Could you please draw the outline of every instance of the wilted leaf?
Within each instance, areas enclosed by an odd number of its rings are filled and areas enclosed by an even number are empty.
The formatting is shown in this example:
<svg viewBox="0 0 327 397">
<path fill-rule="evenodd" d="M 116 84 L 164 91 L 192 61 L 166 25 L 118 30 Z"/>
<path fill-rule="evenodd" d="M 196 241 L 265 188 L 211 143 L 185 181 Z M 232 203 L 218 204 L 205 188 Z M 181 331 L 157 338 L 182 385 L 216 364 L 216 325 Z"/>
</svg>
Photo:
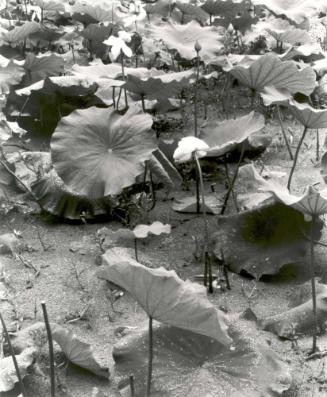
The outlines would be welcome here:
<svg viewBox="0 0 327 397">
<path fill-rule="evenodd" d="M 135 238 L 143 238 L 141 239 L 148 237 L 149 234 L 159 235 L 164 233 L 165 234 L 170 234 L 171 230 L 171 226 L 168 224 L 164 224 L 158 221 L 157 221 L 155 222 L 154 222 L 150 225 L 146 225 L 140 224 L 136 226 L 133 230 L 133 235 L 134 233 Z"/>
<path fill-rule="evenodd" d="M 250 136 L 250 135 L 259 131 L 265 126 L 265 120 L 262 114 L 252 112 L 247 115 L 233 120 L 227 120 L 222 122 L 212 121 L 205 122 L 200 128 L 200 138 L 204 140 L 208 144 L 210 148 L 206 155 L 209 157 L 216 157 L 221 156 L 235 149 L 237 145 L 246 141 Z"/>
<path fill-rule="evenodd" d="M 24 74 L 24 70 L 22 66 L 18 65 L 12 61 L 5 67 L 0 67 L 0 94 L 5 94 L 9 93 L 10 87 L 13 85 L 19 84 Z"/>
<path fill-rule="evenodd" d="M 103 367 L 98 363 L 94 357 L 94 353 L 93 349 L 91 345 L 80 340 L 73 332 L 66 329 L 56 324 L 52 324 L 51 328 L 52 334 L 54 341 L 58 343 L 65 354 L 67 358 L 70 362 L 95 374 L 101 377 L 109 378 L 109 372 L 108 368 Z"/>
<path fill-rule="evenodd" d="M 310 222 L 306 222 L 303 214 L 298 211 L 283 204 L 278 203 L 267 205 L 247 211 L 235 215 L 220 217 L 218 221 L 218 231 L 213 235 L 214 247 L 214 252 L 217 257 L 221 259 L 221 251 L 223 250 L 225 260 L 231 270 L 237 273 L 245 272 L 258 279 L 265 275 L 272 275 L 278 273 L 283 266 L 288 264 L 302 262 L 307 250 L 309 244 L 303 234 L 309 232 L 310 226 Z M 316 226 L 315 239 L 319 239 L 321 224 Z"/>
<path fill-rule="evenodd" d="M 287 338 L 292 338 L 296 334 L 309 334 L 315 331 L 315 323 L 313 315 L 312 306 L 311 283 L 306 283 L 304 285 L 297 287 L 290 297 L 290 309 L 262 320 L 260 322 L 260 326 L 265 330 L 270 331 L 276 334 L 280 337 Z M 318 325 L 321 331 L 325 331 L 325 325 L 327 318 L 327 285 L 315 281 L 317 294 L 316 298 Z"/>
<path fill-rule="evenodd" d="M 154 355 L 154 375 L 152 379 L 151 397 L 159 397 L 186 396 L 191 397 L 218 396 L 239 397 L 268 397 L 279 396 L 290 387 L 291 377 L 287 365 L 271 350 L 258 341 L 257 331 L 249 323 L 243 324 L 237 326 L 233 325 L 230 330 L 230 334 L 234 342 L 232 349 L 225 347 L 218 342 L 205 336 L 181 329 L 163 326 L 155 326 L 153 333 Z M 113 354 L 116 372 L 121 387 L 126 386 L 126 380 L 132 372 L 135 377 L 135 397 L 141 397 L 145 396 L 145 389 L 147 369 L 147 347 L 148 337 L 147 328 L 133 332 L 114 346 Z"/>
<path fill-rule="evenodd" d="M 156 39 L 163 40 L 169 49 L 178 51 L 181 57 L 187 59 L 192 59 L 196 57 L 196 52 L 194 48 L 195 41 L 198 41 L 202 48 L 200 54 L 201 58 L 205 60 L 212 57 L 221 49 L 223 45 L 219 40 L 218 32 L 216 28 L 210 27 L 201 27 L 197 22 L 193 21 L 185 25 L 177 25 L 169 23 L 163 26 L 156 26 L 151 28 L 151 35 Z"/>
<path fill-rule="evenodd" d="M 229 344 L 231 341 L 226 332 L 226 326 L 223 313 L 218 310 L 207 300 L 205 287 L 202 287 L 197 284 L 182 280 L 176 275 L 175 271 L 168 271 L 164 268 L 150 269 L 140 264 L 127 255 L 119 255 L 115 249 L 109 249 L 103 256 L 104 267 L 97 272 L 98 277 L 103 278 L 118 285 L 127 290 L 146 312 L 150 316 L 154 319 L 163 323 L 185 329 L 214 338 L 224 344 Z"/>
<path fill-rule="evenodd" d="M 175 199 L 172 206 L 172 209 L 177 212 L 188 213 L 197 213 L 197 201 L 195 196 L 189 196 L 191 197 L 186 197 Z M 216 215 L 220 214 L 222 205 L 222 200 L 213 195 L 206 195 L 205 198 L 205 207 L 206 213 Z M 200 196 L 200 211 L 203 211 L 202 200 Z"/>
<path fill-rule="evenodd" d="M 264 87 L 273 85 L 277 89 L 281 88 L 290 91 L 290 93 L 301 93 L 305 95 L 310 95 L 315 87 L 316 75 L 311 67 L 306 67 L 300 71 L 294 61 L 281 61 L 278 56 L 271 53 L 264 55 L 250 65 L 238 65 L 227 69 L 239 82 L 252 89 L 258 91 L 262 91 Z"/>
<path fill-rule="evenodd" d="M 9 391 L 13 389 L 18 380 L 15 368 L 12 357 L 10 356 L 0 359 L 0 393 Z M 26 376 L 28 368 L 33 364 L 35 350 L 32 348 L 28 348 L 20 354 L 16 356 L 17 363 L 19 368 L 21 377 L 23 378 Z"/>
<path fill-rule="evenodd" d="M 144 162 L 148 160 L 156 146 L 154 138 L 151 131 L 152 119 L 149 115 L 140 113 L 136 108 L 131 107 L 123 117 L 113 110 L 92 107 L 88 109 L 75 111 L 69 116 L 62 119 L 58 125 L 52 137 L 51 144 L 52 159 L 56 170 L 68 187 L 74 192 L 93 198 L 119 194 L 124 188 L 133 184 L 136 177 L 144 171 Z"/>
</svg>

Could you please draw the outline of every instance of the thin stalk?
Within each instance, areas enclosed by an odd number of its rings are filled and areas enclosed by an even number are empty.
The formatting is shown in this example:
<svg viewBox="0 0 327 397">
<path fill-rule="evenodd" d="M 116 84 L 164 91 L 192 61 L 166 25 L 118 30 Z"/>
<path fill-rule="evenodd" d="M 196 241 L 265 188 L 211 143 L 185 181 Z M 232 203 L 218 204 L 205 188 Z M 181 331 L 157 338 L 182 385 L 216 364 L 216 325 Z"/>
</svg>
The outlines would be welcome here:
<svg viewBox="0 0 327 397">
<path fill-rule="evenodd" d="M 46 328 L 48 341 L 49 349 L 50 370 L 51 395 L 51 397 L 55 397 L 55 368 L 54 361 L 53 342 L 52 335 L 48 317 L 46 306 L 45 302 L 42 302 L 41 304 Z"/>
<path fill-rule="evenodd" d="M 196 77 L 194 95 L 194 136 L 197 137 L 198 135 L 198 90 L 199 70 L 199 64 L 200 59 L 199 55 L 199 51 L 197 51 L 197 58 L 196 73 Z M 197 177 L 196 180 L 196 209 L 198 215 L 200 212 L 200 196 L 199 181 L 199 177 Z"/>
<path fill-rule="evenodd" d="M 315 273 L 315 269 L 314 246 L 314 228 L 316 221 L 316 216 L 313 216 L 312 218 L 310 236 L 310 272 L 312 291 L 313 314 L 314 320 L 313 342 L 312 347 L 312 353 L 315 353 L 317 350 L 317 344 L 318 322 L 317 311 L 316 296 Z"/>
<path fill-rule="evenodd" d="M 142 109 L 145 114 L 145 111 L 146 113 L 145 104 L 144 94 L 141 94 L 141 97 Z"/>
<path fill-rule="evenodd" d="M 319 129 L 316 129 L 316 161 L 319 161 L 320 159 L 320 144 Z"/>
<path fill-rule="evenodd" d="M 134 377 L 135 376 L 131 375 L 129 377 L 130 390 L 131 392 L 131 397 L 135 397 L 135 392 Z"/>
<path fill-rule="evenodd" d="M 135 258 L 138 263 L 138 247 L 137 238 L 135 238 L 134 241 L 134 246 Z"/>
<path fill-rule="evenodd" d="M 281 129 L 285 142 L 289 155 L 291 160 L 293 160 L 293 155 L 291 149 L 286 133 L 282 119 L 280 110 L 280 106 L 278 104 L 277 106 L 277 112 L 278 118 L 280 125 Z"/>
<path fill-rule="evenodd" d="M 149 328 L 148 333 L 149 331 L 148 348 L 148 373 L 147 378 L 146 393 L 146 397 L 150 397 L 151 393 L 152 370 L 153 364 L 153 320 L 151 316 L 149 316 Z"/>
<path fill-rule="evenodd" d="M 240 157 L 238 162 L 237 167 L 232 180 L 230 184 L 224 200 L 224 202 L 220 213 L 221 215 L 225 212 L 230 195 L 234 188 L 235 183 L 237 178 L 240 166 L 243 159 L 244 155 L 245 148 L 243 144 L 242 145 Z"/>
<path fill-rule="evenodd" d="M 13 361 L 17 376 L 19 383 L 21 393 L 23 397 L 27 396 L 26 395 L 26 393 L 25 389 L 19 369 L 17 361 L 14 350 L 13 349 L 10 338 L 8 333 L 7 328 L 1 313 L 0 314 L 0 318 L 4 334 L 8 344 L 9 348 Z"/>
<path fill-rule="evenodd" d="M 201 166 L 198 158 L 196 153 L 194 153 L 194 157 L 197 167 L 200 185 L 200 189 L 202 198 L 202 211 L 204 227 L 204 254 L 205 258 L 204 281 L 204 285 L 208 284 L 207 283 L 207 274 L 209 277 L 209 292 L 211 293 L 213 292 L 212 283 L 212 272 L 211 263 L 208 250 L 209 238 L 208 224 L 207 221 L 205 201 L 204 188 L 203 178 Z"/>
<path fill-rule="evenodd" d="M 229 175 L 229 168 L 227 162 L 225 162 L 224 165 L 226 177 L 228 185 L 229 188 L 232 184 L 232 182 Z M 239 209 L 237 201 L 235 194 L 234 189 L 231 190 L 234 206 L 237 212 L 239 212 Z"/>
<path fill-rule="evenodd" d="M 287 187 L 290 191 L 292 179 L 296 166 L 299 154 L 301 147 L 306 135 L 308 128 L 309 127 L 305 126 L 300 140 L 297 147 L 294 158 L 292 167 L 290 172 L 288 181 L 287 186 Z"/>
<path fill-rule="evenodd" d="M 122 73 L 122 77 L 125 82 L 124 60 L 124 54 L 121 50 L 121 59 Z M 128 107 L 127 92 L 125 87 L 122 89 L 124 89 L 125 105 L 126 109 Z"/>
</svg>

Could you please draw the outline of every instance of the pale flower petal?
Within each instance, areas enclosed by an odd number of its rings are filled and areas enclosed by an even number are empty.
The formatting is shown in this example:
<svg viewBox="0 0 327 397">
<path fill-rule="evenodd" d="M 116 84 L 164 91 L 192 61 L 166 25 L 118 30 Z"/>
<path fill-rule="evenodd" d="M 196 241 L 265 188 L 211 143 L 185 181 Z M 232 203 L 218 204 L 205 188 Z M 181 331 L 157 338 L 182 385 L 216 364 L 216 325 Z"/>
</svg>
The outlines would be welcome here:
<svg viewBox="0 0 327 397">
<path fill-rule="evenodd" d="M 206 156 L 209 149 L 207 143 L 200 139 L 192 136 L 182 138 L 179 142 L 178 146 L 174 153 L 173 157 L 175 162 L 179 163 L 184 162 L 191 160 L 194 153 L 200 158 Z"/>
<path fill-rule="evenodd" d="M 130 42 L 132 38 L 131 34 L 125 31 L 119 31 L 118 34 L 119 38 L 123 40 L 126 43 Z"/>
<path fill-rule="evenodd" d="M 125 55 L 125 56 L 130 57 L 131 57 L 133 53 L 132 52 L 131 48 L 129 47 L 124 43 L 121 48 L 121 49 Z"/>
</svg>

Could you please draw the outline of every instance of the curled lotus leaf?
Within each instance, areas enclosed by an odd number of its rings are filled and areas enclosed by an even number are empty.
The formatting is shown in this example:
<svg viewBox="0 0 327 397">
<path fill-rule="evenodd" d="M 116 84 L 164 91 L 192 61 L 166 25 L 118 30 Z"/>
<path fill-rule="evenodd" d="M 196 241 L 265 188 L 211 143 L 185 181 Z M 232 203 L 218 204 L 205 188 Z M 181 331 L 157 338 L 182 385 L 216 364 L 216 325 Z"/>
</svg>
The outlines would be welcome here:
<svg viewBox="0 0 327 397">
<path fill-rule="evenodd" d="M 283 88 L 278 89 L 273 86 L 266 86 L 262 92 L 260 94 L 263 100 L 263 102 L 265 106 L 276 105 L 287 105 L 292 96 L 288 90 L 282 89 Z"/>
<path fill-rule="evenodd" d="M 200 133 L 200 138 L 204 140 L 208 144 L 210 148 L 207 153 L 207 157 L 214 157 L 221 156 L 235 149 L 237 145 L 246 141 L 252 134 L 260 131 L 264 127 L 265 123 L 264 116 L 258 113 L 252 112 L 247 115 L 233 120 L 227 120 L 222 122 L 212 121 L 208 121 L 201 126 Z"/>
<path fill-rule="evenodd" d="M 303 125 L 308 128 L 312 129 L 327 128 L 327 109 L 316 109 L 306 103 L 300 103 L 290 98 L 288 106 L 290 111 L 297 120 Z"/>
<path fill-rule="evenodd" d="M 218 32 L 216 28 L 212 27 L 201 27 L 196 21 L 192 21 L 187 24 L 180 25 L 169 23 L 162 26 L 157 26 L 150 28 L 151 36 L 155 39 L 163 40 L 170 50 L 177 50 L 182 58 L 189 59 L 189 60 L 195 58 L 197 54 L 194 48 L 195 41 L 198 41 L 202 48 L 200 52 L 200 56 L 204 60 L 211 58 L 224 46 L 219 40 Z"/>
<path fill-rule="evenodd" d="M 301 93 L 305 95 L 310 95 L 315 87 L 316 77 L 315 73 L 311 67 L 306 67 L 300 70 L 294 61 L 281 61 L 277 55 L 270 53 L 262 56 L 250 65 L 237 65 L 229 68 L 230 73 L 241 83 L 250 88 L 256 91 L 262 91 L 264 87 L 273 85 L 277 88 L 281 88 L 286 89 L 292 93 Z"/>
<path fill-rule="evenodd" d="M 148 268 L 138 263 L 127 254 L 123 255 L 114 249 L 109 249 L 103 256 L 104 267 L 97 272 L 98 277 L 105 279 L 123 288 L 128 291 L 150 317 L 165 324 L 189 330 L 215 339 L 225 345 L 229 345 L 231 340 L 227 333 L 227 327 L 224 314 L 215 308 L 211 302 L 206 298 L 206 289 L 198 284 L 181 280 L 174 271 L 168 271 L 162 267 L 154 269 Z"/>
<path fill-rule="evenodd" d="M 156 148 L 156 143 L 151 129 L 152 123 L 151 116 L 141 113 L 137 108 L 131 107 L 122 117 L 117 111 L 92 107 L 84 110 L 76 110 L 68 116 L 61 119 L 51 139 L 51 150 L 53 163 L 57 172 L 71 191 L 94 199 L 110 195 L 117 195 L 126 187 L 130 186 L 135 182 L 135 178 L 144 171 L 144 163 L 150 158 L 152 153 Z"/>
<path fill-rule="evenodd" d="M 167 397 L 186 396 L 190 397 L 207 396 L 250 397 L 271 397 L 279 396 L 290 387 L 291 378 L 288 366 L 270 349 L 259 340 L 258 333 L 252 324 L 248 322 L 230 326 L 229 334 L 233 339 L 233 348 L 231 349 L 210 338 L 182 329 L 155 324 L 153 332 L 154 355 L 151 397 Z M 123 393 L 128 386 L 126 380 L 132 372 L 135 377 L 135 397 L 143 397 L 145 393 L 147 366 L 148 330 L 144 327 L 133 332 L 115 345 L 113 351 L 113 355 L 115 362 L 115 372 L 119 386 Z"/>
</svg>

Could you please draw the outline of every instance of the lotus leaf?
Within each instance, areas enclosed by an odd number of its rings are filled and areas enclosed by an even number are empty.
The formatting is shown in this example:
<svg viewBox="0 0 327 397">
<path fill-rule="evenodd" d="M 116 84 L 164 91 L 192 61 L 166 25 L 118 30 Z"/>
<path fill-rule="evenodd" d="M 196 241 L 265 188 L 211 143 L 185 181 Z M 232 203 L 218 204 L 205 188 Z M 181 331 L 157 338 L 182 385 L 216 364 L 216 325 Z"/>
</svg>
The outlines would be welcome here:
<svg viewBox="0 0 327 397">
<path fill-rule="evenodd" d="M 231 326 L 230 333 L 234 342 L 233 349 L 226 348 L 218 342 L 205 336 L 196 334 L 187 330 L 160 325 L 154 328 L 154 361 L 155 375 L 153 381 L 151 397 L 169 397 L 182 396 L 195 397 L 202 396 L 255 397 L 266 397 L 279 396 L 290 387 L 291 377 L 288 367 L 275 353 L 258 340 L 258 333 L 250 323 L 243 323 Z M 145 383 L 147 367 L 147 330 L 144 328 L 133 332 L 115 345 L 113 351 L 113 356 L 115 360 L 115 372 L 122 388 L 126 383 L 126 379 L 132 372 L 135 377 L 135 397 L 143 397 L 145 393 Z"/>
<path fill-rule="evenodd" d="M 262 91 L 264 87 L 274 85 L 277 89 L 280 88 L 286 89 L 292 93 L 301 93 L 305 95 L 310 95 L 315 87 L 316 75 L 311 67 L 306 67 L 300 71 L 294 61 L 281 61 L 278 56 L 271 53 L 261 56 L 259 59 L 248 66 L 238 65 L 229 69 L 230 73 L 243 84 L 256 91 Z"/>
<path fill-rule="evenodd" d="M 64 60 L 60 57 L 53 54 L 48 56 L 36 56 L 33 54 L 28 54 L 24 63 L 24 67 L 26 74 L 23 80 L 24 87 L 32 84 L 47 77 L 59 75 L 63 73 L 64 69 Z"/>
<path fill-rule="evenodd" d="M 303 44 L 312 42 L 311 41 L 311 39 L 307 31 L 302 29 L 279 30 L 268 29 L 267 30 L 268 32 L 276 41 L 281 42 L 286 42 L 291 44 L 295 44 L 299 43 Z"/>
<path fill-rule="evenodd" d="M 105 10 L 102 6 L 96 5 L 85 4 L 77 3 L 71 9 L 72 14 L 72 18 L 85 24 L 86 25 L 93 23 L 97 23 L 107 21 L 112 21 L 112 16 L 114 15 L 115 22 L 118 22 L 116 13 L 112 14 L 112 10 Z"/>
<path fill-rule="evenodd" d="M 231 340 L 227 334 L 225 321 L 223 313 L 216 309 L 209 301 L 206 297 L 206 289 L 200 285 L 186 281 L 181 280 L 174 271 L 168 271 L 164 268 L 150 269 L 140 264 L 127 255 L 121 255 L 117 254 L 117 250 L 109 249 L 103 256 L 104 267 L 96 273 L 98 276 L 116 284 L 127 290 L 140 305 L 150 317 L 165 324 L 171 325 L 198 333 L 213 338 L 226 345 L 230 344 Z"/>
<path fill-rule="evenodd" d="M 122 189 L 131 185 L 135 182 L 135 178 L 144 171 L 144 162 L 149 159 L 156 146 L 154 138 L 151 132 L 152 118 L 148 115 L 140 113 L 135 107 L 131 107 L 125 115 L 121 117 L 116 111 L 92 107 L 88 109 L 74 111 L 71 115 L 62 119 L 58 125 L 52 137 L 51 144 L 52 159 L 56 170 L 67 186 L 74 192 L 94 199 L 109 195 L 115 195 L 120 193 Z"/>
<path fill-rule="evenodd" d="M 219 40 L 217 29 L 212 27 L 201 27 L 197 22 L 193 21 L 185 25 L 179 25 L 170 23 L 163 26 L 153 26 L 150 31 L 153 38 L 163 40 L 170 50 L 177 50 L 182 58 L 188 59 L 192 59 L 196 57 L 196 52 L 194 48 L 194 45 L 197 40 L 200 43 L 202 48 L 200 54 L 202 59 L 205 60 L 214 56 L 221 49 L 223 45 Z"/>
<path fill-rule="evenodd" d="M 136 226 L 133 230 L 133 235 L 134 233 L 135 238 L 143 238 L 141 239 L 148 237 L 149 234 L 159 235 L 163 233 L 168 234 L 170 234 L 171 230 L 171 226 L 168 224 L 162 224 L 161 222 L 157 221 L 155 222 L 154 222 L 150 225 L 146 225 L 140 224 Z"/>
<path fill-rule="evenodd" d="M 235 149 L 237 145 L 246 141 L 250 136 L 250 135 L 259 131 L 264 127 L 265 123 L 264 117 L 258 113 L 251 112 L 247 115 L 233 120 L 229 120 L 221 122 L 213 121 L 209 121 L 203 124 L 200 128 L 200 137 L 208 144 L 210 148 L 207 153 L 207 157 L 216 157 L 221 156 Z"/>
<path fill-rule="evenodd" d="M 278 89 L 277 89 L 273 86 L 266 86 L 262 92 L 260 94 L 263 100 L 265 106 L 276 105 L 287 105 L 292 96 L 289 91 L 286 90 L 282 88 Z"/>
<path fill-rule="evenodd" d="M 293 291 L 290 297 L 290 308 L 284 312 L 271 316 L 260 321 L 260 326 L 265 330 L 270 331 L 276 334 L 280 337 L 286 338 L 290 338 L 294 337 L 294 333 L 298 334 L 311 333 L 314 329 L 314 320 L 312 308 L 311 282 L 302 285 L 296 288 L 296 291 Z M 325 331 L 325 325 L 327 318 L 327 308 L 326 304 L 327 290 L 327 285 L 315 281 L 316 285 L 316 292 L 318 325 L 321 331 Z"/>
<path fill-rule="evenodd" d="M 57 1 L 49 0 L 50 1 L 40 0 L 34 0 L 34 4 L 40 7 L 42 9 L 40 10 L 51 12 L 64 12 L 65 10 L 64 4 Z"/>
<path fill-rule="evenodd" d="M 17 26 L 12 30 L 2 35 L 2 39 L 7 42 L 11 44 L 12 43 L 17 43 L 22 41 L 32 34 L 40 30 L 41 30 L 41 25 L 35 22 L 31 22 L 27 21 L 23 25 L 19 26 Z"/>
<path fill-rule="evenodd" d="M 198 213 L 197 206 L 197 201 L 194 196 L 190 197 L 186 197 L 180 198 L 174 200 L 172 207 L 173 211 L 184 213 Z M 213 195 L 205 195 L 205 209 L 207 214 L 212 214 L 216 215 L 220 214 L 222 205 L 222 200 Z M 200 196 L 200 210 L 202 210 L 202 200 Z"/>
<path fill-rule="evenodd" d="M 103 367 L 98 363 L 94 357 L 94 353 L 93 349 L 91 345 L 80 340 L 73 332 L 66 329 L 56 324 L 52 324 L 51 328 L 53 340 L 58 343 L 65 354 L 67 358 L 70 362 L 95 374 L 101 377 L 109 378 L 109 372 L 108 368 Z"/>
<path fill-rule="evenodd" d="M 184 23 L 185 21 L 185 16 L 186 16 L 192 20 L 196 20 L 202 23 L 205 23 L 209 18 L 209 14 L 206 12 L 201 8 L 197 6 L 192 4 L 179 1 L 175 2 L 175 6 L 174 10 L 178 10 L 182 13 L 181 22 Z"/>
<path fill-rule="evenodd" d="M 299 103 L 293 99 L 289 99 L 289 110 L 298 121 L 306 127 L 312 129 L 327 128 L 327 109 L 316 109 L 308 104 L 304 103 Z"/>
<path fill-rule="evenodd" d="M 303 234 L 309 232 L 310 228 L 310 222 L 306 222 L 303 214 L 292 208 L 280 203 L 269 204 L 236 215 L 220 217 L 218 221 L 218 231 L 213 235 L 214 247 L 214 252 L 217 258 L 221 259 L 221 250 L 223 250 L 225 262 L 228 264 L 231 270 L 237 273 L 247 273 L 259 280 L 264 275 L 270 275 L 277 274 L 281 268 L 285 265 L 293 263 L 302 263 L 309 244 Z M 319 239 L 321 224 L 316 225 L 315 234 L 315 238 Z"/>
<path fill-rule="evenodd" d="M 18 380 L 14 364 L 13 365 L 13 360 L 11 356 L 0 359 L 0 393 L 9 391 L 13 389 Z M 28 348 L 20 354 L 16 356 L 17 363 L 20 371 L 21 377 L 24 378 L 27 373 L 27 369 L 33 364 L 35 356 L 35 350 L 32 348 Z"/>
</svg>

